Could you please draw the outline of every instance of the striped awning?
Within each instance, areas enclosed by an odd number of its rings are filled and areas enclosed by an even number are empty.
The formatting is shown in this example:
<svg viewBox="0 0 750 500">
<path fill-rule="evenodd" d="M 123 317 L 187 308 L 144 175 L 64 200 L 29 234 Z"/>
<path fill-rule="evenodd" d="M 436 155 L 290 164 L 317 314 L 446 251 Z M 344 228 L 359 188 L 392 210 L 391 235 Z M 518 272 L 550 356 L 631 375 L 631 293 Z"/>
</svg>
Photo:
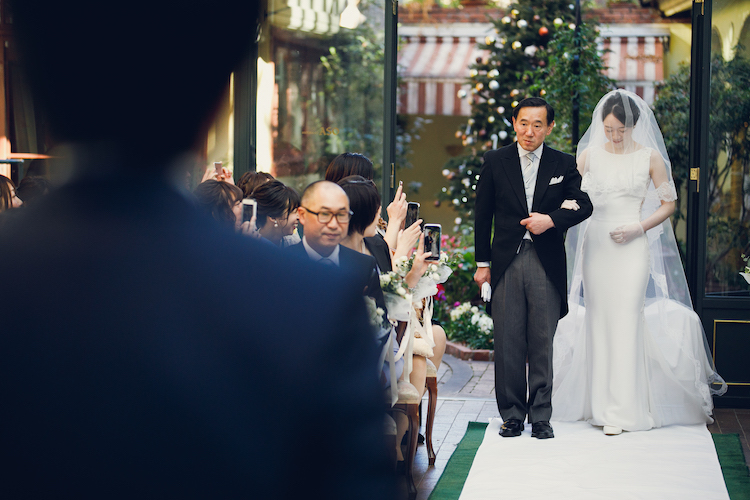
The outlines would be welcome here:
<svg viewBox="0 0 750 500">
<path fill-rule="evenodd" d="M 488 56 L 488 51 L 478 49 L 477 43 L 483 41 L 486 35 L 492 32 L 492 24 L 476 25 L 450 25 L 428 29 L 409 26 L 399 29 L 402 36 L 398 57 L 399 73 L 402 80 L 399 97 L 399 113 L 417 115 L 438 115 L 469 116 L 471 109 L 469 99 L 458 99 L 457 92 L 462 88 L 469 90 L 469 66 L 478 58 Z M 616 81 L 619 87 L 633 92 L 642 97 L 649 104 L 653 103 L 655 84 L 664 78 L 663 58 L 665 44 L 669 36 L 669 27 L 658 25 L 612 26 L 602 29 L 599 49 L 612 51 L 604 54 L 604 60 L 609 69 L 608 76 Z"/>
<path fill-rule="evenodd" d="M 400 89 L 399 113 L 409 114 L 469 116 L 470 112 L 470 103 L 468 99 L 459 99 L 456 94 L 462 86 L 468 90 L 469 67 L 477 58 L 486 56 L 488 51 L 477 49 L 477 42 L 484 39 L 485 33 L 491 32 L 492 24 L 466 25 L 455 27 L 411 29 L 407 27 L 400 29 L 401 43 L 398 55 L 399 74 L 403 83 Z"/>
</svg>

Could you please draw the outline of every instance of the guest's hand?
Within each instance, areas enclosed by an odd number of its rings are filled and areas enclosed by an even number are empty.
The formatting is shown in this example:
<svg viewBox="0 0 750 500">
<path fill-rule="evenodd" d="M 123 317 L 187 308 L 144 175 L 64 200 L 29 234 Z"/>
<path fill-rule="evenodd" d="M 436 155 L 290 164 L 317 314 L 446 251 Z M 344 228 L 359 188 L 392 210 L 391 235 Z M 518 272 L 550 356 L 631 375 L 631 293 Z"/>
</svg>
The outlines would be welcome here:
<svg viewBox="0 0 750 500">
<path fill-rule="evenodd" d="M 394 261 L 402 256 L 410 257 L 415 245 L 419 241 L 420 235 L 422 232 L 421 227 L 422 219 L 419 219 L 409 227 L 399 232 L 395 251 L 393 257 Z"/>
<path fill-rule="evenodd" d="M 213 180 L 227 182 L 231 184 L 234 184 L 232 173 L 225 167 L 221 167 L 221 172 L 217 172 L 215 168 L 207 167 L 201 182 L 212 179 Z"/>
<path fill-rule="evenodd" d="M 405 281 L 410 288 L 414 287 L 427 270 L 430 264 L 426 259 L 433 254 L 430 252 L 424 252 L 424 234 L 420 233 L 418 245 L 412 265 L 411 269 L 405 277 Z"/>
<path fill-rule="evenodd" d="M 240 233 L 245 236 L 248 236 L 256 238 L 262 238 L 256 226 L 256 216 L 253 216 L 250 220 L 242 223 L 240 227 Z"/>
<path fill-rule="evenodd" d="M 554 223 L 549 215 L 540 213 L 532 212 L 529 217 L 520 221 L 521 224 L 530 232 L 535 235 L 540 235 L 550 228 L 554 227 Z"/>
<path fill-rule="evenodd" d="M 634 223 L 618 227 L 614 230 L 610 232 L 610 237 L 617 243 L 626 243 L 644 234 L 643 228 L 640 222 Z"/>
<path fill-rule="evenodd" d="M 399 183 L 394 199 L 388 206 L 386 210 L 389 218 L 389 224 L 396 224 L 396 228 L 400 228 L 406 217 L 408 205 L 406 199 L 406 195 L 402 190 L 402 183 Z"/>
<path fill-rule="evenodd" d="M 564 200 L 560 208 L 563 209 L 571 210 L 576 211 L 580 209 L 580 207 L 576 201 L 574 200 Z"/>
</svg>

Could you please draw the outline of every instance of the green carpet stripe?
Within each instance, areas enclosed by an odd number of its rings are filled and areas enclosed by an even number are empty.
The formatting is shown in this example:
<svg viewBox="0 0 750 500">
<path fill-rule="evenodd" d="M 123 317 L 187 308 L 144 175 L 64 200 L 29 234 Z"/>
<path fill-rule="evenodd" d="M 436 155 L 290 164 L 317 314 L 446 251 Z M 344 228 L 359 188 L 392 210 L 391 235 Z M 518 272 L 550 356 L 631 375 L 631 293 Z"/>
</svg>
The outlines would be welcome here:
<svg viewBox="0 0 750 500">
<path fill-rule="evenodd" d="M 731 500 L 750 500 L 750 476 L 738 434 L 712 434 L 717 453 L 728 492 Z"/>
<path fill-rule="evenodd" d="M 430 496 L 428 500 L 458 500 L 477 451 L 484 437 L 487 423 L 469 422 L 466 433 L 449 460 L 444 471 Z M 712 434 L 717 453 L 728 492 L 731 500 L 750 500 L 750 476 L 738 434 Z"/>
<path fill-rule="evenodd" d="M 447 464 L 445 469 L 430 496 L 428 500 L 455 500 L 459 498 L 461 492 L 477 451 L 482 442 L 488 423 L 469 422 L 464 436 L 453 453 Z"/>
</svg>

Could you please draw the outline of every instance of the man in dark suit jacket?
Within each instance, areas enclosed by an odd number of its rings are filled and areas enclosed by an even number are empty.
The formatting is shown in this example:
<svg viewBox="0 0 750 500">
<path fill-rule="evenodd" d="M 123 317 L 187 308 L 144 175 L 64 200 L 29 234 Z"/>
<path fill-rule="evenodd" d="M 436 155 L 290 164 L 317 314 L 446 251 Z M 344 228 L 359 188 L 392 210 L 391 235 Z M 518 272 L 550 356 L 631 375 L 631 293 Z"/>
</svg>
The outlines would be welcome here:
<svg viewBox="0 0 750 500">
<path fill-rule="evenodd" d="M 227 1 L 151 2 L 146 9 L 119 9 L 116 15 L 94 0 L 49 1 L 23 0 L 13 3 L 14 25 L 22 52 L 22 63 L 55 137 L 74 144 L 75 177 L 0 227 L 0 262 L 4 263 L 0 293 L 0 399 L 4 408 L 0 417 L 3 498 L 357 498 L 382 499 L 394 497 L 383 433 L 382 391 L 376 373 L 378 353 L 373 341 L 362 334 L 368 319 L 357 289 L 344 279 L 224 229 L 198 212 L 189 198 L 172 186 L 169 170 L 196 141 L 229 80 L 231 70 L 250 47 L 255 35 L 256 3 Z M 221 27 L 221 37 L 203 31 Z"/>
<path fill-rule="evenodd" d="M 475 244 L 478 267 L 474 279 L 480 287 L 489 282 L 492 292 L 490 308 L 494 323 L 495 375 L 497 404 L 504 422 L 499 435 L 506 437 L 520 436 L 526 415 L 532 424 L 532 436 L 542 439 L 555 437 L 550 425 L 552 380 L 552 341 L 558 320 L 567 313 L 564 231 L 591 215 L 592 205 L 587 195 L 580 190 L 581 180 L 573 157 L 545 146 L 544 140 L 554 126 L 554 109 L 542 99 L 528 97 L 514 109 L 513 125 L 517 135 L 517 143 L 486 153 L 478 182 L 475 216 Z M 567 199 L 575 209 L 560 208 Z M 494 218 L 494 239 L 490 243 Z M 529 371 L 527 385 L 526 368 L 527 358 Z"/>
<path fill-rule="evenodd" d="M 349 200 L 343 189 L 336 184 L 328 181 L 318 181 L 309 185 L 302 194 L 301 205 L 298 209 L 299 219 L 304 228 L 302 242 L 289 247 L 287 252 L 342 271 L 354 285 L 356 289 L 373 298 L 379 307 L 386 309 L 374 258 L 339 245 L 347 234 L 351 214 Z"/>
</svg>

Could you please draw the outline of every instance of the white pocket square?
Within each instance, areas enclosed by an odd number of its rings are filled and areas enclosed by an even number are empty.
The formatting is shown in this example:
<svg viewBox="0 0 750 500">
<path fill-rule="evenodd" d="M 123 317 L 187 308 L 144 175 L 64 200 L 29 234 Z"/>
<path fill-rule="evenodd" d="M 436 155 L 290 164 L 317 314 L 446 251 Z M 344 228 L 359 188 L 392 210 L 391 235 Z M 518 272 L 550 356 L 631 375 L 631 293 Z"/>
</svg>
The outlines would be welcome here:
<svg viewBox="0 0 750 500">
<path fill-rule="evenodd" d="M 564 178 L 564 176 L 560 176 L 558 177 L 554 177 L 550 179 L 549 185 L 552 185 L 557 184 L 562 182 Z"/>
</svg>

